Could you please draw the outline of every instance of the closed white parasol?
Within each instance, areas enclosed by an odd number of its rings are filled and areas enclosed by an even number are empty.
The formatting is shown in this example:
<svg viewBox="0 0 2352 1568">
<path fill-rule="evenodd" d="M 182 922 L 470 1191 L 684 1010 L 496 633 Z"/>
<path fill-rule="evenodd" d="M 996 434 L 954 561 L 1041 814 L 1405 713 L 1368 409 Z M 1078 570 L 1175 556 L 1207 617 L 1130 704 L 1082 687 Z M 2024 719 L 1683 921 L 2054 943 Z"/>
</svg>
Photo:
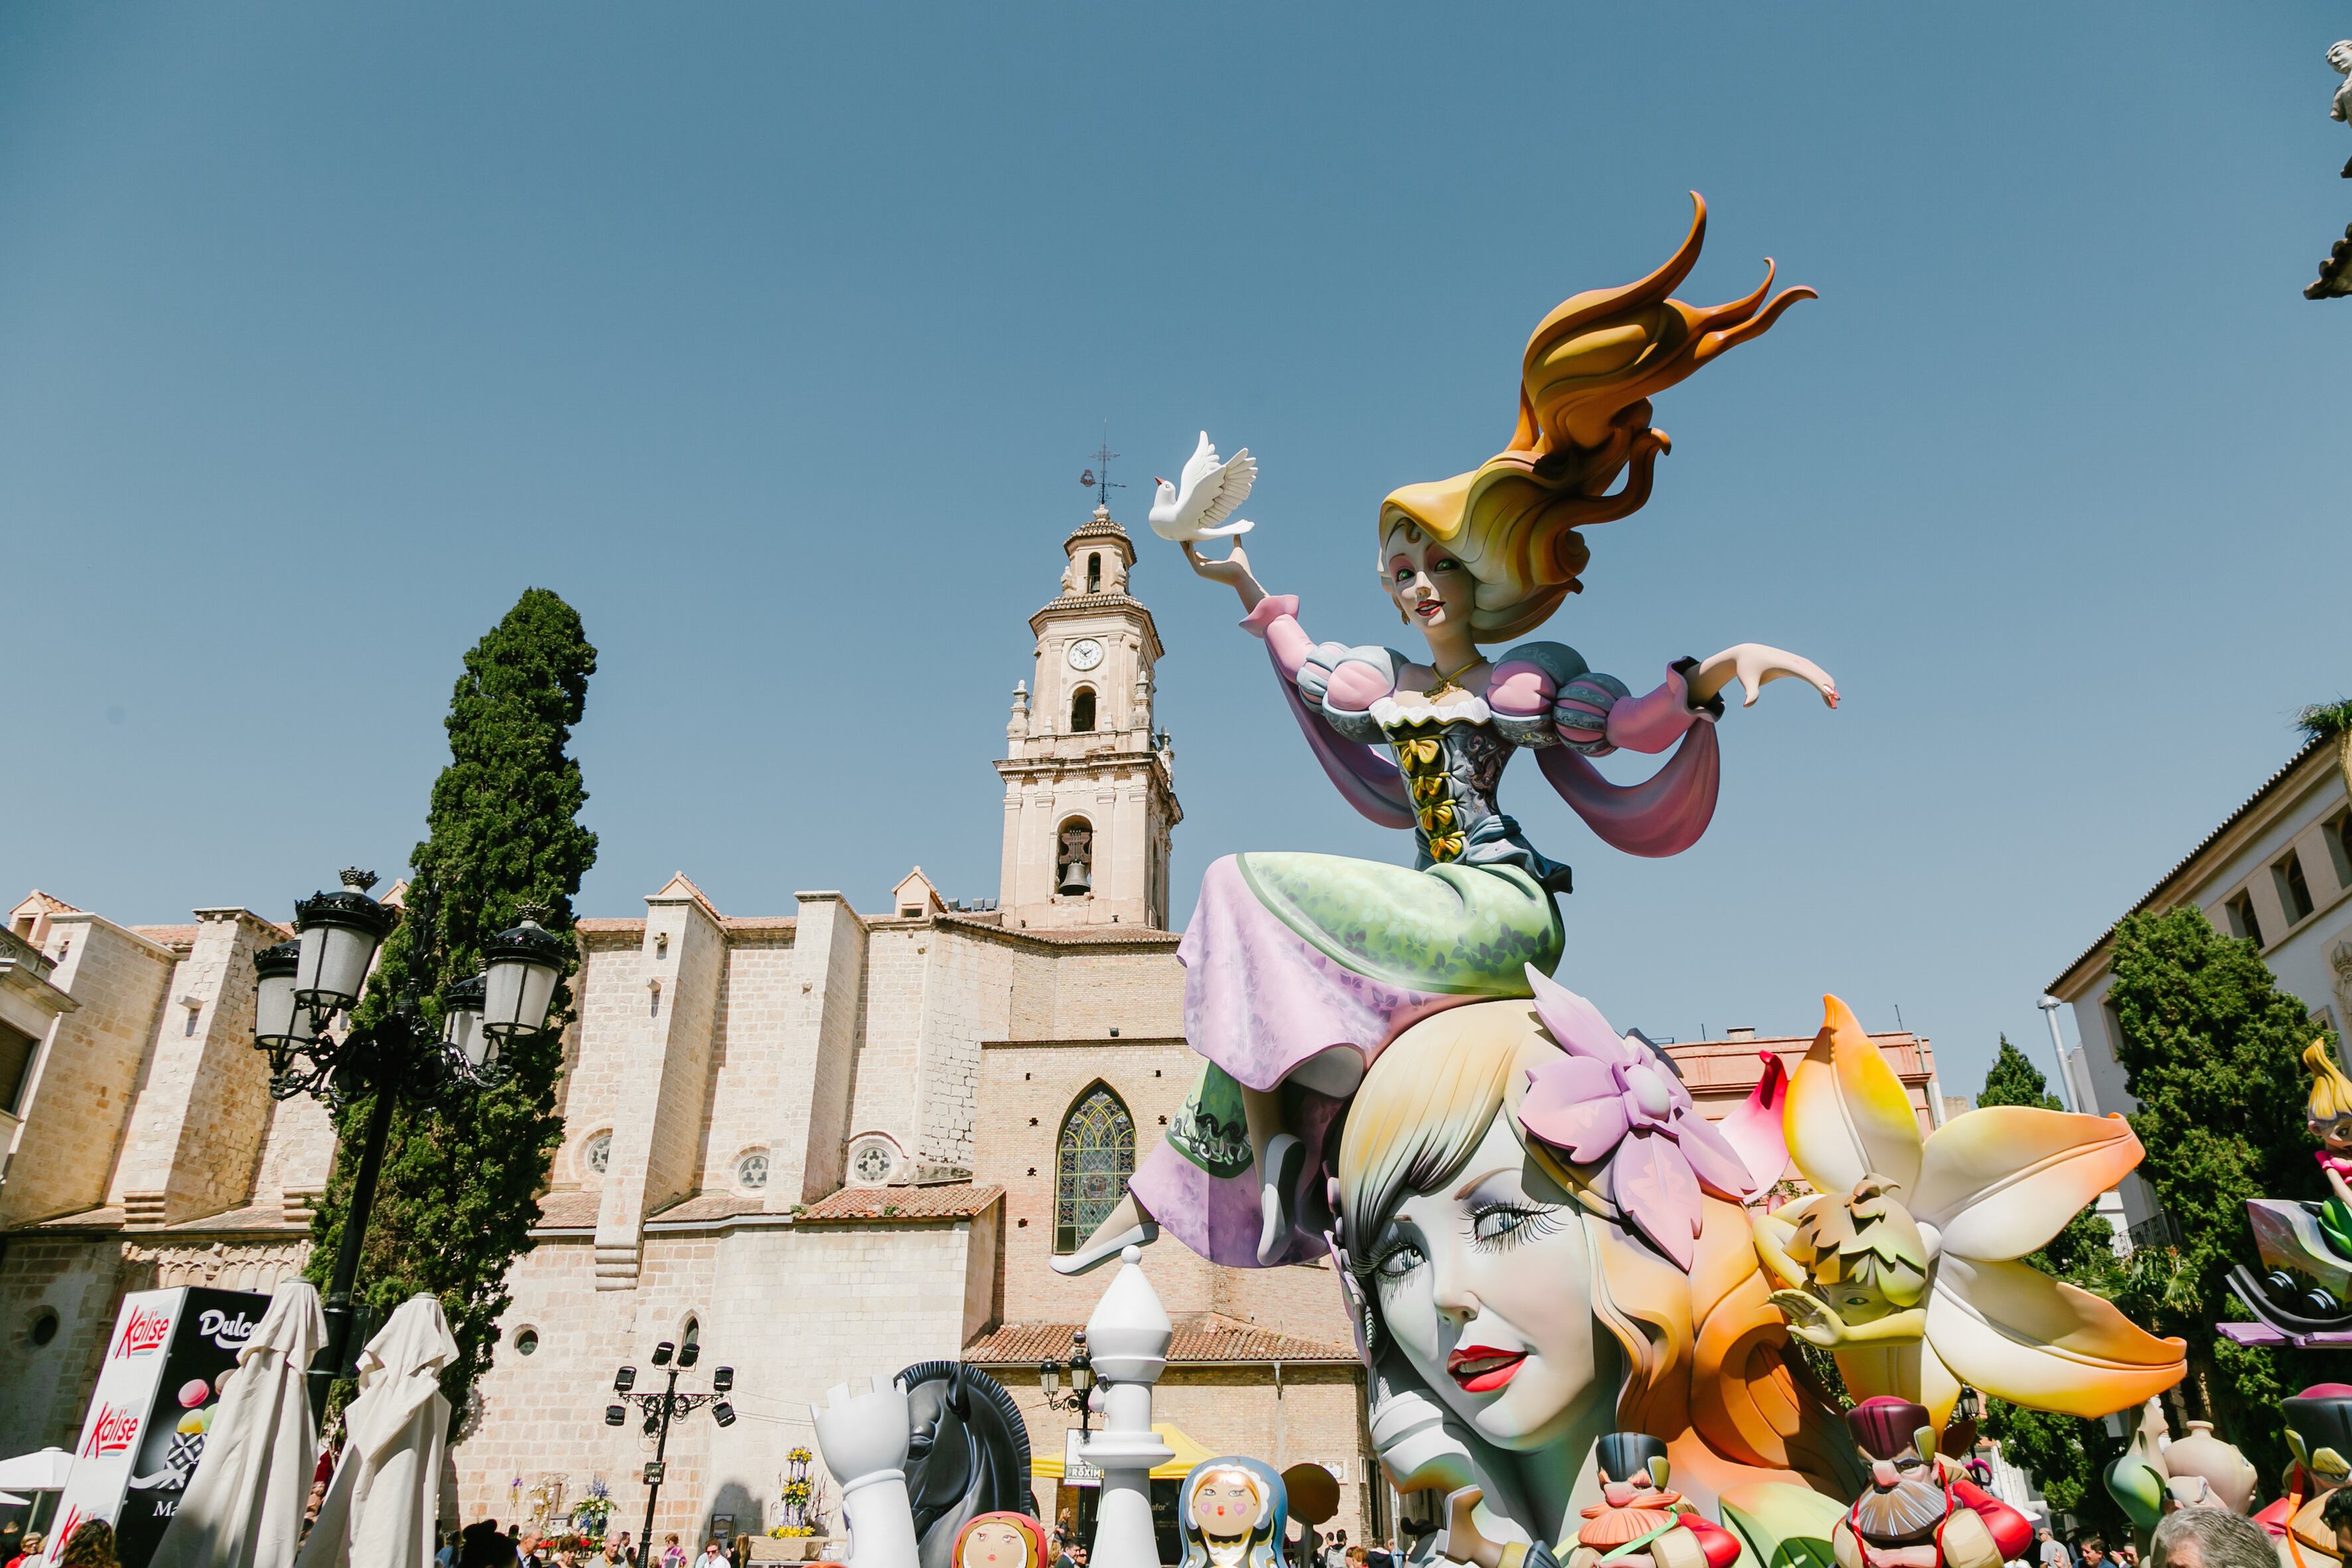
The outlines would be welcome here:
<svg viewBox="0 0 2352 1568">
<path fill-rule="evenodd" d="M 304 1374 L 324 1339 L 325 1326 L 316 1287 L 301 1279 L 278 1284 L 268 1310 L 238 1355 L 238 1366 L 228 1374 L 195 1472 L 150 1563 L 150 1568 L 290 1568 L 300 1542 L 303 1511 L 318 1451 L 317 1426 L 309 1405 Z"/>
<path fill-rule="evenodd" d="M 435 1556 L 439 1471 L 450 1409 L 438 1389 L 438 1374 L 458 1353 L 437 1299 L 423 1294 L 404 1302 L 360 1355 L 358 1395 L 345 1412 L 347 1441 L 314 1527 L 296 1560 L 297 1568 L 424 1568 Z"/>
</svg>

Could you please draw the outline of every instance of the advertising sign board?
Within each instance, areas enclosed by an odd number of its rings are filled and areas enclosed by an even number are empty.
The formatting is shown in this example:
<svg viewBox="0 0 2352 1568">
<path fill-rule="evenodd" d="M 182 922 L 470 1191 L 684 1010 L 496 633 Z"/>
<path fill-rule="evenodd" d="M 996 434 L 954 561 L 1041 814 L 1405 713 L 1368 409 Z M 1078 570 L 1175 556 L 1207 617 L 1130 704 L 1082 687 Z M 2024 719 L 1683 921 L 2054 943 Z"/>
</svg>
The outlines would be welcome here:
<svg viewBox="0 0 2352 1568">
<path fill-rule="evenodd" d="M 117 1553 L 125 1568 L 144 1568 L 196 1468 L 223 1379 L 269 1303 L 266 1295 L 195 1287 L 128 1293 L 123 1300 L 77 1447 L 74 1465 L 56 1510 L 46 1568 L 79 1523 L 90 1519 L 110 1520 L 117 1529 Z"/>
</svg>

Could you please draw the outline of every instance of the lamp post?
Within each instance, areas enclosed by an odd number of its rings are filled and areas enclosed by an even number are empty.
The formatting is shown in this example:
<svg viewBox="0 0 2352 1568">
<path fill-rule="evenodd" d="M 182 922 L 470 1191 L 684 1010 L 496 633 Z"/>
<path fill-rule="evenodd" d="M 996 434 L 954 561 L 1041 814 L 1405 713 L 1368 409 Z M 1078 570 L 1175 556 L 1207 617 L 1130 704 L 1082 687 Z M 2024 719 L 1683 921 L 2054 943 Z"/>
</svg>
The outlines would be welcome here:
<svg viewBox="0 0 2352 1568">
<path fill-rule="evenodd" d="M 711 1393 L 681 1394 L 676 1391 L 679 1372 L 695 1366 L 700 1347 L 691 1341 L 680 1346 L 667 1341 L 657 1343 L 651 1359 L 655 1367 L 667 1369 L 667 1387 L 660 1393 L 633 1393 L 637 1369 L 626 1364 L 617 1370 L 613 1390 L 621 1402 L 606 1405 L 605 1423 L 613 1426 L 625 1426 L 631 1403 L 641 1408 L 644 1433 L 656 1438 L 656 1454 L 643 1471 L 648 1492 L 642 1539 L 645 1561 L 650 1564 L 657 1495 L 666 1474 L 666 1446 L 671 1422 L 708 1403 L 716 1424 L 723 1428 L 733 1425 L 737 1415 L 726 1396 L 732 1391 L 734 1370 L 722 1364 L 714 1370 Z"/>
<path fill-rule="evenodd" d="M 1089 1434 L 1090 1395 L 1095 1385 L 1095 1373 L 1084 1327 L 1073 1331 L 1071 1351 L 1067 1361 L 1041 1360 L 1038 1368 L 1038 1380 L 1045 1408 L 1050 1411 L 1073 1411 L 1079 1416 L 1081 1444 Z M 1076 1540 L 1090 1539 L 1093 1511 L 1084 1505 L 1087 1489 L 1073 1487 L 1075 1492 L 1073 1527 Z M 1071 1392 L 1061 1392 L 1066 1377 Z M 1066 1470 L 1065 1484 L 1072 1482 Z"/>
<path fill-rule="evenodd" d="M 406 978 L 383 1015 L 365 1026 L 347 1026 L 340 1040 L 328 1031 L 332 1020 L 357 1005 L 377 951 L 404 913 L 370 898 L 374 873 L 346 868 L 341 891 L 319 893 L 296 904 L 296 940 L 257 952 L 255 1044 L 270 1061 L 269 1093 L 278 1100 L 307 1093 L 339 1108 L 363 1095 L 373 1099 L 325 1306 L 327 1342 L 309 1370 L 312 1405 L 320 1409 L 353 1353 L 352 1294 L 396 1100 L 425 1103 L 454 1088 L 486 1089 L 506 1081 L 508 1048 L 541 1032 L 567 956 L 562 940 L 541 926 L 547 906 L 523 906 L 520 923 L 484 943 L 485 973 L 446 987 L 436 1000 L 442 1021 L 434 1026 L 419 977 L 436 969 L 441 954 L 429 894 L 420 888 L 410 917 L 415 935 Z"/>
<path fill-rule="evenodd" d="M 2058 997 L 2045 994 L 2037 1001 L 2036 1007 L 2044 1014 L 2058 1066 L 2061 1093 L 2065 1109 L 2071 1111 L 2080 1111 L 2067 1050 L 2063 1042 L 2057 1016 L 2058 1012 L 2064 1005 Z"/>
</svg>

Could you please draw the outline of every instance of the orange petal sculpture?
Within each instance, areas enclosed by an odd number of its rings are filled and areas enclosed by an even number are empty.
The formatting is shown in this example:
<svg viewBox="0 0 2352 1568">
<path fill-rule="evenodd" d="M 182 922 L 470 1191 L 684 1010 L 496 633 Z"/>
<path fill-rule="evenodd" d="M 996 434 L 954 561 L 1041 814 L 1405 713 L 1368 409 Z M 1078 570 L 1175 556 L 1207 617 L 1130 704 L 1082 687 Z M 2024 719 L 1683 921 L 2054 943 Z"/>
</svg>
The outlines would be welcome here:
<svg viewBox="0 0 2352 1568">
<path fill-rule="evenodd" d="M 2184 1342 L 2148 1335 L 2106 1301 L 2017 1260 L 2049 1242 L 2073 1215 L 2137 1165 L 2142 1147 L 2122 1118 L 2084 1116 L 2028 1107 L 1985 1108 L 1958 1116 L 1923 1141 L 1901 1082 L 1844 1004 L 1827 996 L 1823 1027 L 1792 1078 L 1784 1112 L 1786 1139 L 1795 1165 L 1817 1193 L 1755 1220 L 1759 1256 L 1787 1288 L 1772 1294 L 1798 1336 L 1835 1353 L 1842 1375 L 1857 1399 L 1887 1394 L 1926 1405 L 1938 1426 L 1948 1419 L 1961 1384 L 2026 1406 L 2092 1418 L 2135 1405 L 2177 1383 L 2184 1372 Z"/>
</svg>

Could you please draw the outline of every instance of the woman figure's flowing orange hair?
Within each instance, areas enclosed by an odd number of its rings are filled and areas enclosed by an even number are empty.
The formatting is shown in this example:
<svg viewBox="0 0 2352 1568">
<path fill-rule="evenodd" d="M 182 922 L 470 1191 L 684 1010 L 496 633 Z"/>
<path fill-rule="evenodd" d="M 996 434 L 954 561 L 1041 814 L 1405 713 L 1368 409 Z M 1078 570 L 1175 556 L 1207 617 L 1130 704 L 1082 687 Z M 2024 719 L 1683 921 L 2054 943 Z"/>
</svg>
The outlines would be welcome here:
<svg viewBox="0 0 2352 1568">
<path fill-rule="evenodd" d="M 1446 544 L 1478 583 L 1471 625 L 1481 641 L 1508 641 L 1538 626 L 1569 593 L 1579 592 L 1590 552 L 1578 529 L 1627 517 L 1647 502 L 1656 456 L 1670 449 L 1670 438 L 1651 424 L 1651 396 L 1685 378 L 1731 347 L 1762 334 L 1797 300 L 1817 297 L 1810 288 L 1791 288 L 1767 300 L 1775 272 L 1769 258 L 1764 282 L 1750 295 L 1714 307 L 1696 307 L 1669 296 L 1696 265 L 1705 238 L 1706 204 L 1694 191 L 1695 216 L 1686 239 L 1664 265 L 1633 285 L 1579 293 L 1554 309 L 1537 328 L 1524 353 L 1518 424 L 1508 447 L 1472 473 L 1399 489 L 1383 500 L 1379 528 L 1383 549 L 1391 528 L 1409 523 Z"/>
</svg>

